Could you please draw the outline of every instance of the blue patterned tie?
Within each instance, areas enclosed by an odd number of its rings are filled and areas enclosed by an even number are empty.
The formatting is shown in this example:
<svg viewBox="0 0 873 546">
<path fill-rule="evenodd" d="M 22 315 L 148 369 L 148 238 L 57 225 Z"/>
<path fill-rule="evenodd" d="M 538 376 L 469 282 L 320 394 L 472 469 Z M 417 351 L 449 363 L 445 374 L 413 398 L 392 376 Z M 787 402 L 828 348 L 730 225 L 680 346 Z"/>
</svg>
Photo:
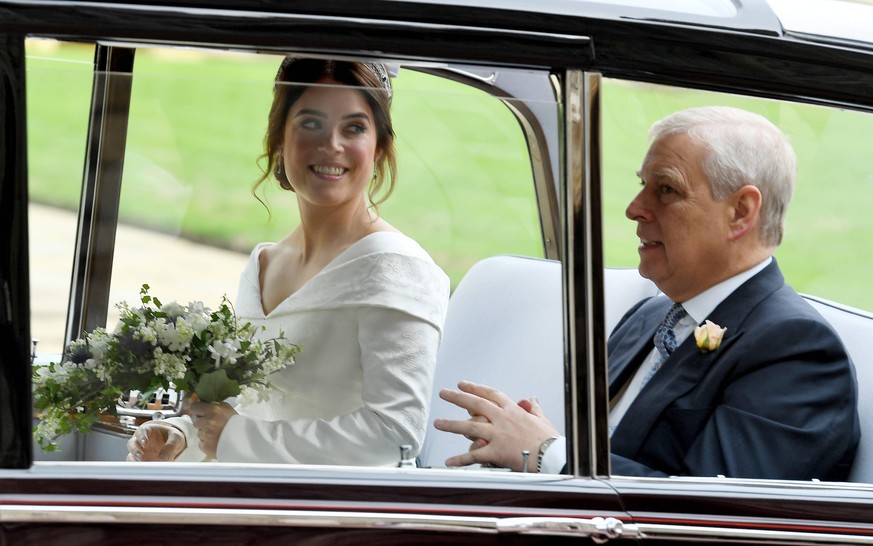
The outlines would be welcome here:
<svg viewBox="0 0 873 546">
<path fill-rule="evenodd" d="M 664 362 L 676 348 L 677 344 L 673 328 L 687 313 L 680 304 L 674 304 L 670 309 L 665 318 L 659 326 L 654 337 L 654 343 L 659 353 L 659 357 L 647 373 L 642 382 L 641 387 L 645 385 L 658 370 Z"/>
</svg>

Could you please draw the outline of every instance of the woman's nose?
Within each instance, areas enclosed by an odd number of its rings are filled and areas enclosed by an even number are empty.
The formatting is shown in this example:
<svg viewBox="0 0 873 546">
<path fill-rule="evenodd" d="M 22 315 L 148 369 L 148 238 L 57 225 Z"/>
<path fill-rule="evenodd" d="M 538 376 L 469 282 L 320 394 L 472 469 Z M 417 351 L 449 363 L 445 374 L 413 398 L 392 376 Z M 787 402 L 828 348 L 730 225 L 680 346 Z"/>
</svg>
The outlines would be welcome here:
<svg viewBox="0 0 873 546">
<path fill-rule="evenodd" d="M 336 131 L 329 131 L 325 134 L 320 146 L 325 150 L 329 152 L 339 152 L 342 148 L 342 144 L 340 136 Z"/>
</svg>

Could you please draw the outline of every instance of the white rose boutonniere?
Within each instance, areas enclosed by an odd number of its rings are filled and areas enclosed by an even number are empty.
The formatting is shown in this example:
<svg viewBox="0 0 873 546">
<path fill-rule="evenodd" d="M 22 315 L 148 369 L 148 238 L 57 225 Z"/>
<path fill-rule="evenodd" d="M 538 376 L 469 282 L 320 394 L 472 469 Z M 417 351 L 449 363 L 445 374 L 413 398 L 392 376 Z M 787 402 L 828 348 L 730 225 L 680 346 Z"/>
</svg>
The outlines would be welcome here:
<svg viewBox="0 0 873 546">
<path fill-rule="evenodd" d="M 704 324 L 695 328 L 694 334 L 697 346 L 704 353 L 717 350 L 719 347 L 726 329 L 706 319 Z"/>
</svg>

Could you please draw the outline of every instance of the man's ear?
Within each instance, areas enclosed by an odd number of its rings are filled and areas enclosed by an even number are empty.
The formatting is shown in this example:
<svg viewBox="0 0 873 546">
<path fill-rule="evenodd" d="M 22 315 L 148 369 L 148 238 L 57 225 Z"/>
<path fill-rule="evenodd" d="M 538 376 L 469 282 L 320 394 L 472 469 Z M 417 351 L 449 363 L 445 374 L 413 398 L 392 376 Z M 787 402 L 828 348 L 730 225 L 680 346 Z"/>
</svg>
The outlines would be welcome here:
<svg viewBox="0 0 873 546">
<path fill-rule="evenodd" d="M 757 187 L 750 185 L 743 185 L 732 197 L 732 206 L 730 222 L 730 240 L 734 241 L 739 239 L 758 227 L 762 198 L 760 191 Z"/>
</svg>

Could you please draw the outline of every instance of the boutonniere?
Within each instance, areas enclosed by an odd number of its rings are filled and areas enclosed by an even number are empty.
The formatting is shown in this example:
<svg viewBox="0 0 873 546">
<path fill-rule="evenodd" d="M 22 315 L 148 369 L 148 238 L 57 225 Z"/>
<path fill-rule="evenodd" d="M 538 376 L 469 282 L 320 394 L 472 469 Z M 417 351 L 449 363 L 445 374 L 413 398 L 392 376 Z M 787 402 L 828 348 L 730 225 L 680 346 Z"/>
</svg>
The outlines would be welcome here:
<svg viewBox="0 0 873 546">
<path fill-rule="evenodd" d="M 695 328 L 694 334 L 697 346 L 703 354 L 704 353 L 717 350 L 720 345 L 726 329 L 706 319 L 704 324 Z"/>
</svg>

